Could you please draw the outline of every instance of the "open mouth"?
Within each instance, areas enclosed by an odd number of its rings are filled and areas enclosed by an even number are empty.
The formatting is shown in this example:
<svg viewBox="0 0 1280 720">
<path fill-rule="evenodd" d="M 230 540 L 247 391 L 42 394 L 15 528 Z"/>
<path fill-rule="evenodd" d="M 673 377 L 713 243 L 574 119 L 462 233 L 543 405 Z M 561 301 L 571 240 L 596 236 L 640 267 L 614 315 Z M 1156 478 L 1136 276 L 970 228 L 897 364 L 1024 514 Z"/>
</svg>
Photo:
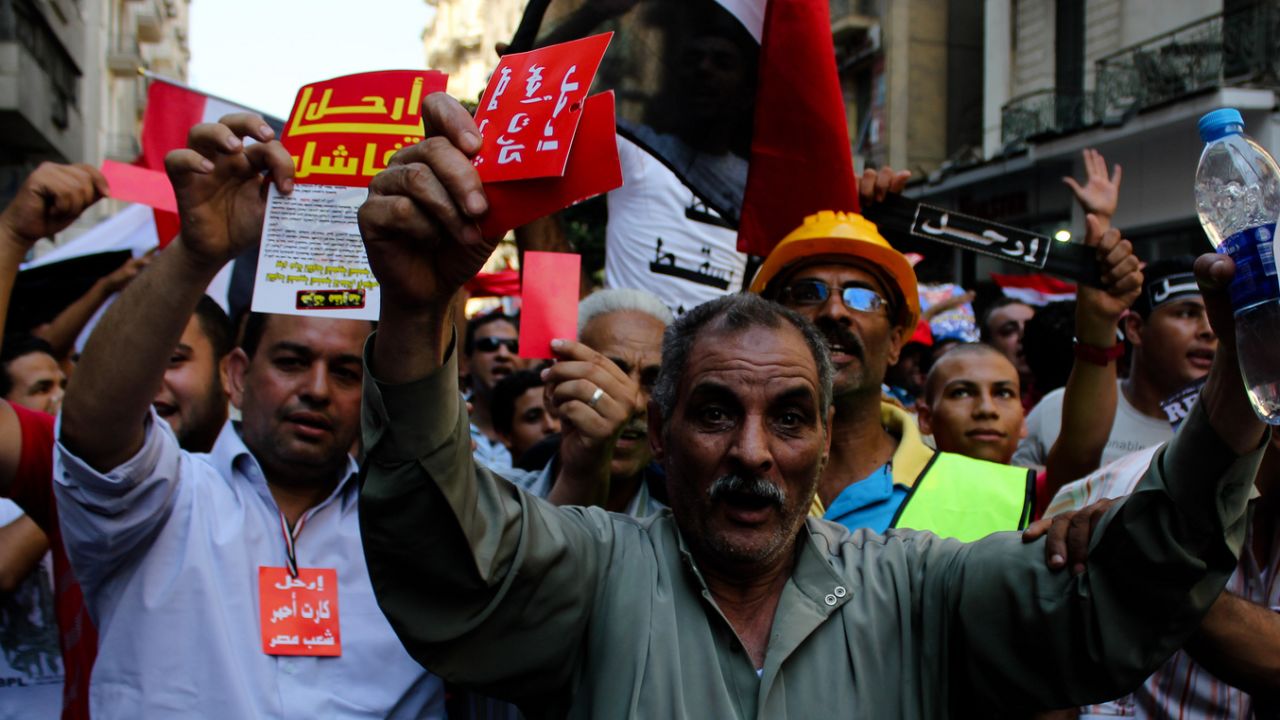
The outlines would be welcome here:
<svg viewBox="0 0 1280 720">
<path fill-rule="evenodd" d="M 844 365 L 855 359 L 862 360 L 863 350 L 859 338 L 843 325 L 823 315 L 815 322 L 832 357 L 834 363 Z"/>
<path fill-rule="evenodd" d="M 766 522 L 777 507 L 777 502 L 772 498 L 750 492 L 730 491 L 721 495 L 719 499 L 723 505 L 727 518 L 735 523 L 745 525 L 758 525 Z"/>
<path fill-rule="evenodd" d="M 1200 369 L 1207 369 L 1211 367 L 1214 356 L 1214 352 L 1209 350 L 1194 349 L 1187 353 L 1187 357 L 1192 365 Z"/>
<path fill-rule="evenodd" d="M 176 414 L 178 409 L 177 407 L 168 403 L 158 402 L 154 402 L 153 406 L 160 417 L 166 419 Z"/>
<path fill-rule="evenodd" d="M 710 499 L 721 506 L 727 518 L 735 524 L 750 525 L 758 525 L 767 521 L 775 511 L 780 512 L 785 502 L 785 492 L 762 477 L 745 478 L 737 475 L 727 475 L 715 480 L 710 489 Z"/>
<path fill-rule="evenodd" d="M 618 444 L 632 445 L 644 442 L 647 438 L 647 430 L 634 427 L 628 427 L 618 436 Z"/>
</svg>

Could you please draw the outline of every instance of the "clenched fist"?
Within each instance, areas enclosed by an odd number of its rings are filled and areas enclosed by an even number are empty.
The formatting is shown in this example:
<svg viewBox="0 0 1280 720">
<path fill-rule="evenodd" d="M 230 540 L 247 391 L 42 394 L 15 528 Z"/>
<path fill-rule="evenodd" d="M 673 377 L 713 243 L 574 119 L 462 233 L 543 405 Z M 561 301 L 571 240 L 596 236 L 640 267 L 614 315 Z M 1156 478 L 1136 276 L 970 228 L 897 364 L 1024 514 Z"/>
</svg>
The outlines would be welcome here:
<svg viewBox="0 0 1280 720">
<path fill-rule="evenodd" d="M 86 164 L 66 165 L 44 162 L 24 182 L 13 199 L 0 216 L 0 229 L 20 245 L 24 252 L 39 239 L 56 234 L 72 223 L 90 206 L 108 193 L 107 179 L 95 168 Z"/>
</svg>

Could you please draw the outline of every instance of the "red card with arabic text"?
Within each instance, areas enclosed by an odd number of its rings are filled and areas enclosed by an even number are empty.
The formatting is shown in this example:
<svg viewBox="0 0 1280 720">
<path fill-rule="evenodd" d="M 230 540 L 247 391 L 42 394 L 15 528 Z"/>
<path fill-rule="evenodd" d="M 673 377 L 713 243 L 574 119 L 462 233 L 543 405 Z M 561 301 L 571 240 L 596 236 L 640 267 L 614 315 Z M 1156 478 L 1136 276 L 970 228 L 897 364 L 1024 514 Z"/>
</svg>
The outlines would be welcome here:
<svg viewBox="0 0 1280 720">
<path fill-rule="evenodd" d="M 335 569 L 299 568 L 297 577 L 292 577 L 287 568 L 260 566 L 259 573 L 260 623 L 263 652 L 268 655 L 321 656 L 337 657 L 341 655 L 341 640 L 339 619 L 337 575 Z"/>
<path fill-rule="evenodd" d="M 524 254 L 522 274 L 521 318 L 519 336 L 519 357 L 547 359 L 554 357 L 550 344 L 552 339 L 575 339 L 577 335 L 580 267 L 580 256 L 572 253 L 556 253 L 529 251 Z"/>
<path fill-rule="evenodd" d="M 423 137 L 421 102 L 430 93 L 446 90 L 447 75 L 439 71 L 389 70 L 344 76 L 307 85 L 300 89 L 282 137 L 282 142 L 294 160 L 296 183 L 365 187 L 399 149 L 418 143 Z"/>
<path fill-rule="evenodd" d="M 613 92 L 609 91 L 589 97 L 584 104 L 581 122 L 563 177 L 543 178 L 509 182 L 486 183 L 484 189 L 491 209 L 479 222 L 483 237 L 497 237 L 509 230 L 550 214 L 583 200 L 609 191 L 621 186 L 623 182 L 617 147 Z"/>
<path fill-rule="evenodd" d="M 474 160 L 482 181 L 486 183 L 560 176 L 564 174 L 583 110 L 583 104 L 613 33 L 606 33 L 527 52 L 505 55 L 495 70 L 481 99 L 475 119 L 485 144 Z"/>
</svg>

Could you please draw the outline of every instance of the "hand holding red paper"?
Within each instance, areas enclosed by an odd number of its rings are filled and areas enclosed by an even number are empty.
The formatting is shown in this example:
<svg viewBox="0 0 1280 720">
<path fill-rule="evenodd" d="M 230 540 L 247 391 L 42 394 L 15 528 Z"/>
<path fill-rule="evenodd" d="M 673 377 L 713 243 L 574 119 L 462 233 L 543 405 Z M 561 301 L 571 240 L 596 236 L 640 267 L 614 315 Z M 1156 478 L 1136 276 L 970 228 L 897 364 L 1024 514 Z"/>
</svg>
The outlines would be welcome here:
<svg viewBox="0 0 1280 720">
<path fill-rule="evenodd" d="M 399 310 L 410 311 L 446 307 L 455 292 L 481 269 L 501 235 L 482 237 L 475 220 L 489 210 L 480 179 L 469 158 L 479 151 L 481 142 L 472 117 L 456 100 L 440 92 L 428 96 L 423 108 L 424 121 L 430 130 L 428 141 L 401 150 L 391 160 L 391 166 L 370 182 L 368 198 L 359 211 L 358 220 L 370 265 L 379 282 L 387 304 Z M 431 142 L 435 136 L 448 142 Z"/>
<path fill-rule="evenodd" d="M 23 245 L 23 251 L 37 240 L 56 234 L 76 220 L 84 210 L 108 193 L 107 182 L 96 168 L 88 165 L 63 165 L 47 162 L 41 164 L 23 183 L 0 216 L 0 226 Z"/>
<path fill-rule="evenodd" d="M 145 168 L 110 160 L 105 160 L 102 167 L 102 172 L 110 187 L 109 194 L 114 199 L 145 205 L 155 209 L 171 213 L 177 213 L 177 203 L 173 187 L 164 172 Z"/>
</svg>

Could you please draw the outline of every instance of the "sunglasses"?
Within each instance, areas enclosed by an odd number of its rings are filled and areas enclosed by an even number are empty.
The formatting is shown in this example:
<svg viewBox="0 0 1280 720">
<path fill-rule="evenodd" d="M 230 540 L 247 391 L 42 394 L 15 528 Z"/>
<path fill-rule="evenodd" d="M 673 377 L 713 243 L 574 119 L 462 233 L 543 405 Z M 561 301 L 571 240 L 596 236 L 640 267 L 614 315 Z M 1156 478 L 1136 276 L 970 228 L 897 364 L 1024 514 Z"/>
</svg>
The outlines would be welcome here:
<svg viewBox="0 0 1280 720">
<path fill-rule="evenodd" d="M 819 280 L 800 280 L 784 288 L 783 297 L 796 305 L 805 306 L 813 306 L 825 303 L 831 295 L 832 289 L 826 282 Z M 846 287 L 839 290 L 844 305 L 852 310 L 865 313 L 875 312 L 888 307 L 888 301 L 873 290 L 863 287 Z"/>
<path fill-rule="evenodd" d="M 476 350 L 487 353 L 496 352 L 500 347 L 505 346 L 510 353 L 514 354 L 518 353 L 518 343 L 517 339 L 509 338 L 483 337 L 475 340 L 474 345 Z"/>
</svg>

